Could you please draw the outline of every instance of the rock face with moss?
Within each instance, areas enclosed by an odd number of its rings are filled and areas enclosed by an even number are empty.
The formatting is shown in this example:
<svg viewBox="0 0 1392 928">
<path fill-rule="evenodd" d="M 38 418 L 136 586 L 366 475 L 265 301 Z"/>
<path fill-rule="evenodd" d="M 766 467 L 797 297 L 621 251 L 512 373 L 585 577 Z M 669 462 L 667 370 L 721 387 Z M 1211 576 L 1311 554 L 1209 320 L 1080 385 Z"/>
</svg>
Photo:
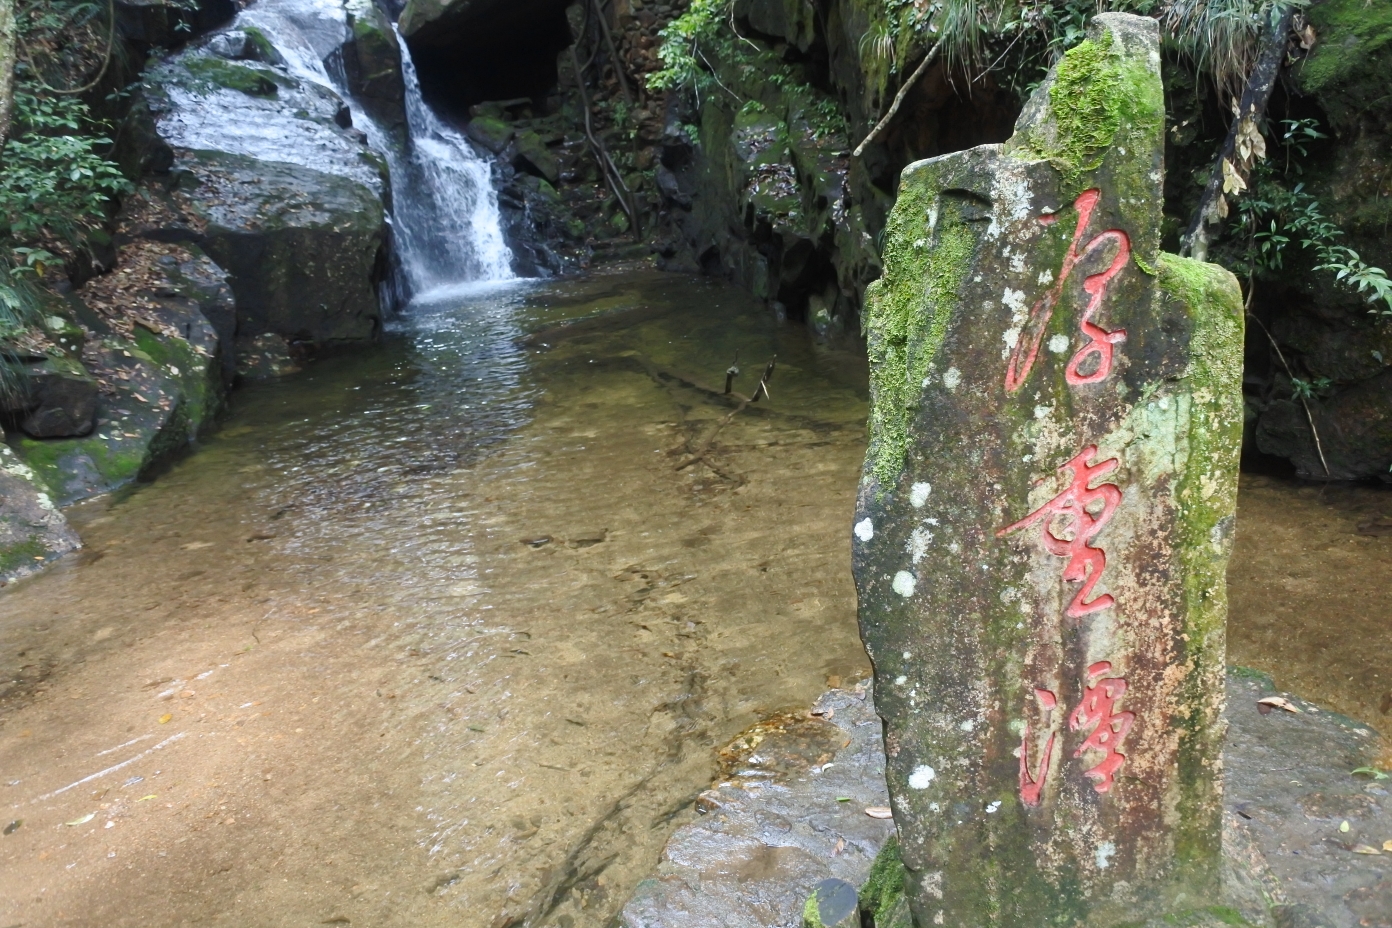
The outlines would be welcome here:
<svg viewBox="0 0 1392 928">
<path fill-rule="evenodd" d="M 78 538 L 59 511 L 32 469 L 20 460 L 9 447 L 0 443 L 0 586 L 35 573 L 63 554 L 80 546 Z"/>
<path fill-rule="evenodd" d="M 1221 269 L 1159 252 L 1163 119 L 1158 31 L 1151 20 L 1112 13 L 1095 18 L 1085 41 L 1065 55 L 1027 105 L 1010 141 L 914 164 L 905 170 L 887 234 L 884 277 L 868 291 L 866 323 L 872 369 L 871 437 L 852 541 L 862 632 L 874 665 L 906 891 L 916 925 L 1117 925 L 1207 904 L 1216 888 L 1219 860 L 1226 561 L 1231 547 L 1241 426 L 1242 305 L 1235 278 Z"/>
<path fill-rule="evenodd" d="M 1250 397 L 1255 415 L 1254 443 L 1261 452 L 1289 459 L 1300 476 L 1318 479 L 1386 479 L 1392 471 L 1392 319 L 1384 302 L 1371 305 L 1364 297 L 1336 280 L 1333 271 L 1314 267 L 1318 262 L 1309 249 L 1286 249 L 1292 253 L 1286 268 L 1259 283 L 1253 309 L 1262 318 L 1296 374 L 1316 388 L 1303 404 L 1294 392 L 1289 373 L 1279 363 L 1271 373 L 1272 391 Z M 1311 6 L 1309 16 L 1319 41 L 1294 74 L 1297 89 L 1324 112 L 1335 141 L 1298 179 L 1343 234 L 1338 240 L 1370 265 L 1392 270 L 1392 202 L 1387 181 L 1392 172 L 1392 98 L 1387 91 L 1387 76 L 1392 66 L 1392 5 L 1354 0 L 1328 0 Z M 1265 349 L 1266 335 L 1259 334 L 1257 357 Z"/>
</svg>

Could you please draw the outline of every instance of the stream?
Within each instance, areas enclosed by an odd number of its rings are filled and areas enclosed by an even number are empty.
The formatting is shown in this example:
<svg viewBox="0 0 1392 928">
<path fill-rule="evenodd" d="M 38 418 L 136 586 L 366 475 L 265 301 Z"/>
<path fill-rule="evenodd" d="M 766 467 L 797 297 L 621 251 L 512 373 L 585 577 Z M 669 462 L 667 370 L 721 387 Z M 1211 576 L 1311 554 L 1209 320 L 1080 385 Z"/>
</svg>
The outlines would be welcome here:
<svg viewBox="0 0 1392 928">
<path fill-rule="evenodd" d="M 846 539 L 865 435 L 865 360 L 774 321 L 744 293 L 709 279 L 624 271 L 578 281 L 469 284 L 419 299 L 394 324 L 381 351 L 323 361 L 297 376 L 240 390 L 224 428 L 155 482 L 70 512 L 87 545 L 76 557 L 0 596 L 0 794 L 15 825 L 0 843 L 0 925 L 303 924 L 604 926 L 657 861 L 665 840 L 715 774 L 715 751 L 748 725 L 781 708 L 804 707 L 826 687 L 862 679 L 869 669 L 856 632 Z M 1390 499 L 1377 489 L 1303 487 L 1270 478 L 1245 477 L 1232 582 L 1231 658 L 1388 730 Z M 735 391 L 749 393 L 775 353 L 769 398 L 740 408 L 722 395 L 724 371 L 739 356 Z"/>
</svg>

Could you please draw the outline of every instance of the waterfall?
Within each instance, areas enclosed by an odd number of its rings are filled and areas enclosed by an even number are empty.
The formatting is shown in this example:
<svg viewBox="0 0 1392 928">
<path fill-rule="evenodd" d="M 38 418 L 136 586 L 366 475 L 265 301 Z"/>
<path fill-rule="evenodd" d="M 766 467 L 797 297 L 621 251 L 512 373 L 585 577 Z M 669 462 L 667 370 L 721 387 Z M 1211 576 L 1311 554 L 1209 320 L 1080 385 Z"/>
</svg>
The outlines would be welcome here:
<svg viewBox="0 0 1392 928">
<path fill-rule="evenodd" d="M 402 266 L 414 295 L 458 282 L 512 279 L 511 254 L 502 235 L 497 195 L 491 183 L 491 167 L 462 135 L 443 123 L 423 101 L 416 71 L 406 43 L 397 38 L 401 49 L 409 137 L 404 155 L 388 144 L 387 149 L 393 184 L 395 230 L 400 248 Z"/>
<path fill-rule="evenodd" d="M 397 295 L 412 297 L 462 283 L 513 279 L 512 255 L 503 238 L 497 195 L 491 183 L 491 166 L 460 133 L 443 123 L 423 101 L 418 79 L 406 42 L 396 36 L 402 59 L 408 134 L 404 146 L 380 125 L 350 96 L 337 51 L 348 29 L 342 5 L 322 0 L 263 0 L 240 14 L 236 26 L 257 26 L 273 40 L 289 71 L 299 78 L 329 87 L 350 103 L 354 124 L 365 132 L 372 147 L 387 158 L 392 190 L 391 219 L 398 259 Z"/>
</svg>

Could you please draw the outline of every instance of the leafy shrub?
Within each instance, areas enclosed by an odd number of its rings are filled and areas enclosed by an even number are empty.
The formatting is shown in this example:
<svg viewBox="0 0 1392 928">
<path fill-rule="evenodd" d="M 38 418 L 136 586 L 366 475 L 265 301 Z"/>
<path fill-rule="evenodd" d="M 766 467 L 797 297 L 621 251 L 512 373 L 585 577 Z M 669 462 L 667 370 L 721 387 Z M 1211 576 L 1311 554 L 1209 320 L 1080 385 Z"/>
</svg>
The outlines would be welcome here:
<svg viewBox="0 0 1392 928">
<path fill-rule="evenodd" d="M 80 247 L 86 231 L 102 223 L 108 201 L 131 189 L 118 167 L 99 152 L 110 143 L 91 122 L 86 105 L 74 96 L 41 96 L 24 88 L 15 93 L 15 117 L 12 132 L 0 156 L 0 230 L 13 249 L 53 239 L 72 247 Z"/>
</svg>

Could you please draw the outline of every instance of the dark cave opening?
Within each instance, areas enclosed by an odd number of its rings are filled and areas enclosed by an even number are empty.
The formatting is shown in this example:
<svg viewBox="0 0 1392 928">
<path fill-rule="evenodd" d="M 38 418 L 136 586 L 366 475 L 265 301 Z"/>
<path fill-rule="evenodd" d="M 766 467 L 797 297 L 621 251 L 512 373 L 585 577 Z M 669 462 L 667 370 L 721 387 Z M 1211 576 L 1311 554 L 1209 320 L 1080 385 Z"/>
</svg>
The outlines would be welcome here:
<svg viewBox="0 0 1392 928">
<path fill-rule="evenodd" d="M 539 105 L 557 84 L 557 56 L 571 44 L 571 32 L 565 13 L 565 0 L 535 0 L 520 2 L 486 0 L 466 7 L 459 16 L 437 22 L 407 38 L 426 101 L 445 111 L 463 115 L 470 106 L 482 102 L 529 98 Z"/>
</svg>

